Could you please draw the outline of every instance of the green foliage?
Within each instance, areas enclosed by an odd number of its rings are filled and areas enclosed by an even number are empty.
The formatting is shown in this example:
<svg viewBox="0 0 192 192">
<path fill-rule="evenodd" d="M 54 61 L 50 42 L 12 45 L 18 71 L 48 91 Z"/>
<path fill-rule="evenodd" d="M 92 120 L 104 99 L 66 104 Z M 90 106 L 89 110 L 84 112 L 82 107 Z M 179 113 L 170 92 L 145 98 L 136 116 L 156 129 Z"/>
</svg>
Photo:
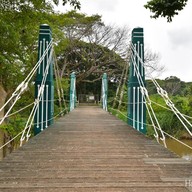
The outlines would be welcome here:
<svg viewBox="0 0 192 192">
<path fill-rule="evenodd" d="M 79 1 L 77 0 L 63 0 L 63 5 L 66 5 L 68 3 L 76 9 L 80 9 L 81 7 L 81 5 Z M 58 2 L 58 0 L 53 0 L 54 2 Z"/>
<path fill-rule="evenodd" d="M 169 76 L 171 77 L 168 77 L 164 80 L 157 79 L 157 81 L 162 88 L 165 89 L 170 96 L 178 96 L 176 95 L 183 96 L 187 96 L 192 94 L 192 84 L 191 82 L 187 83 L 182 81 L 178 78 L 174 76 Z M 146 80 L 147 87 L 149 94 L 153 94 L 157 93 L 157 89 L 156 88 L 151 80 Z"/>
<path fill-rule="evenodd" d="M 125 122 L 127 122 L 127 111 L 122 111 L 120 112 L 111 108 L 108 109 L 110 113 L 120 119 Z"/>
<path fill-rule="evenodd" d="M 158 104 L 160 105 L 157 105 L 153 103 L 152 102 L 152 106 L 156 115 L 157 118 L 162 129 L 163 130 L 173 136 L 179 137 L 183 137 L 182 136 L 181 134 L 186 133 L 184 126 L 182 124 L 173 112 L 169 110 L 162 108 L 164 107 L 158 106 L 161 105 L 168 108 L 165 103 L 164 101 L 159 95 L 155 94 L 156 95 L 150 95 L 151 100 Z M 191 103 L 192 97 L 182 97 L 178 95 L 176 96 L 172 96 L 171 99 L 173 102 L 176 108 L 182 113 L 186 115 L 192 115 L 192 108 Z M 154 132 L 150 126 L 148 133 L 148 135 L 152 136 Z M 151 122 L 149 116 L 147 116 L 147 123 L 150 124 L 151 124 Z"/>
<path fill-rule="evenodd" d="M 1 125 L 0 124 L 0 129 L 1 129 L 6 133 L 12 138 L 14 137 L 24 129 L 27 119 L 27 118 L 20 115 L 20 114 L 16 114 L 18 115 L 15 115 L 9 118 L 7 122 Z M 18 142 L 18 139 L 20 138 L 16 138 L 16 142 Z"/>
<path fill-rule="evenodd" d="M 150 10 L 155 15 L 153 15 L 150 17 L 157 19 L 155 18 L 162 17 L 166 17 L 168 22 L 171 22 L 173 17 L 176 15 L 178 15 L 178 11 L 181 11 L 186 5 L 188 0 L 149 0 L 146 5 L 144 5 L 145 8 Z"/>
<path fill-rule="evenodd" d="M 107 33 L 104 29 L 105 25 L 101 22 L 101 16 L 97 15 L 87 16 L 85 14 L 79 13 L 75 11 L 71 11 L 67 13 L 55 16 L 54 19 L 54 24 L 52 23 L 53 29 L 58 29 L 63 32 L 57 32 L 54 37 L 58 45 L 55 47 L 56 53 L 58 60 L 58 64 L 61 71 L 61 76 L 66 77 L 72 72 L 76 72 L 77 82 L 77 92 L 80 94 L 86 94 L 91 93 L 95 95 L 100 93 L 101 88 L 101 78 L 103 73 L 107 71 L 109 79 L 113 76 L 117 76 L 117 74 L 121 73 L 122 65 L 124 61 L 114 50 L 112 50 L 103 43 L 111 45 L 116 41 L 112 41 L 115 33 L 113 29 L 108 27 Z M 104 43 L 104 39 L 107 39 Z M 109 43 L 110 38 L 111 42 Z M 63 35 L 59 34 L 63 33 Z"/>
<path fill-rule="evenodd" d="M 34 1 L 8 1 L 11 5 L 6 5 L 8 9 L 0 9 L 0 18 L 1 16 L 0 25 L 0 78 L 0 82 L 4 87 L 7 92 L 11 92 L 23 79 L 35 63 L 37 56 L 37 41 L 39 26 L 46 19 L 48 14 L 51 10 L 51 8 L 49 4 L 42 3 L 40 4 Z"/>
</svg>

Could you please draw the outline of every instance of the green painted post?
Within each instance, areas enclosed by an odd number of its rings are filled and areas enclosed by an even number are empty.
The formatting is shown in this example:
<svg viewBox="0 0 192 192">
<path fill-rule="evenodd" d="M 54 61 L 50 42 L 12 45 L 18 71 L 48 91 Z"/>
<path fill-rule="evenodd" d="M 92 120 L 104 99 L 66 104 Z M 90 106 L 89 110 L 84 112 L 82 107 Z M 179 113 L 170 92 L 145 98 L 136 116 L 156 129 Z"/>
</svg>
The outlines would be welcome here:
<svg viewBox="0 0 192 192">
<path fill-rule="evenodd" d="M 70 79 L 70 111 L 72 111 L 76 106 L 76 79 L 75 72 L 73 72 L 72 74 L 71 72 Z"/>
<path fill-rule="evenodd" d="M 34 122 L 34 134 L 36 135 L 53 123 L 54 107 L 54 92 L 53 71 L 53 59 L 51 49 L 52 49 L 52 45 L 51 45 L 49 50 L 43 59 L 41 63 L 37 72 L 35 83 L 35 98 L 37 99 L 41 86 L 44 90 L 44 93 L 43 93 L 36 112 Z M 52 39 L 52 33 L 50 28 L 47 24 L 44 24 L 40 25 L 39 37 L 38 50 L 38 62 L 40 58 L 41 58 Z M 49 66 L 48 71 L 47 78 L 46 78 L 44 86 L 42 86 L 42 82 L 44 75 L 45 75 L 47 66 Z"/>
<path fill-rule="evenodd" d="M 108 91 L 108 82 L 107 75 L 108 74 L 104 73 L 102 79 L 102 107 L 106 112 L 108 110 L 107 105 Z"/>
<path fill-rule="evenodd" d="M 141 90 L 138 78 L 136 71 L 136 69 L 138 69 L 141 76 L 140 77 L 144 83 L 144 87 L 145 85 L 145 70 L 142 63 L 143 63 L 144 59 L 144 37 L 143 28 L 134 28 L 132 32 L 132 48 L 136 50 L 137 54 L 132 50 L 132 57 L 130 65 L 129 75 L 128 88 L 128 124 L 131 126 L 144 134 L 146 134 L 146 107 L 143 96 Z M 137 67 L 134 66 L 134 62 L 135 64 Z M 141 59 L 138 59 L 138 55 L 139 57 Z"/>
</svg>

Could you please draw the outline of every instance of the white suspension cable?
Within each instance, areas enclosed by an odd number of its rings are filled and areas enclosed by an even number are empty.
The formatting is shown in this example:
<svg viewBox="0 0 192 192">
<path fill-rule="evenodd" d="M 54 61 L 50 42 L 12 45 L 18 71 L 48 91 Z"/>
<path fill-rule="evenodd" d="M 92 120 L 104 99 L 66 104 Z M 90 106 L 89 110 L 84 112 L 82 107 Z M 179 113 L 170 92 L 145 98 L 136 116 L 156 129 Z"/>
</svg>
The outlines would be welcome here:
<svg viewBox="0 0 192 192">
<path fill-rule="evenodd" d="M 157 81 L 154 78 L 153 81 L 157 89 L 158 94 L 163 98 L 168 107 L 170 107 L 170 108 L 177 117 L 182 124 L 190 135 L 192 136 L 192 133 L 189 128 L 186 124 L 187 123 L 190 127 L 191 128 L 192 128 L 192 124 L 188 121 L 182 113 L 180 113 L 180 111 L 176 108 L 174 104 L 169 97 L 167 92 L 161 88 Z"/>
<path fill-rule="evenodd" d="M 155 86 L 159 95 L 162 96 L 162 97 L 167 105 L 173 112 L 177 117 L 187 131 L 192 137 L 192 133 L 189 128 L 186 124 L 187 123 L 190 127 L 191 128 L 192 128 L 192 124 L 185 118 L 187 116 L 183 114 L 175 107 L 175 105 L 174 104 L 169 97 L 167 92 L 163 89 L 161 87 L 158 83 L 152 76 L 153 75 L 150 75 L 153 83 L 154 83 Z M 135 50 L 135 54 L 137 54 L 138 59 L 139 59 L 143 66 L 144 68 L 144 64 L 142 60 L 139 56 L 137 52 Z"/>
<path fill-rule="evenodd" d="M 58 77 L 58 82 L 59 86 L 58 86 L 60 90 L 61 98 L 63 102 L 64 108 L 66 108 L 67 109 L 66 101 L 64 97 L 64 91 L 62 86 L 61 79 L 59 73 L 59 69 L 57 61 L 55 51 L 54 54 L 54 62 L 55 60 L 54 64 L 56 71 L 56 73 Z M 68 114 L 68 109 L 67 111 Z"/>
<path fill-rule="evenodd" d="M 47 58 L 47 62 L 46 69 L 45 69 L 42 81 L 40 88 L 41 90 L 39 95 L 38 93 L 39 98 L 38 103 L 35 108 L 34 112 L 32 116 L 30 125 L 29 126 L 29 130 L 28 128 L 26 136 L 27 138 L 27 142 L 30 136 L 31 136 L 30 132 L 32 125 L 38 106 L 39 108 L 39 103 L 41 99 L 43 104 L 43 96 L 45 88 L 45 84 L 46 82 L 47 76 L 49 72 L 50 65 L 52 61 L 53 51 L 53 47 L 50 52 L 49 58 Z M 42 127 L 41 130 L 42 131 L 43 131 Z M 23 139 L 22 137 L 21 140 Z M 27 124 L 26 125 L 27 127 Z"/>
<path fill-rule="evenodd" d="M 40 101 L 43 97 L 44 89 L 46 80 L 49 70 L 50 65 L 52 60 L 53 49 L 52 48 L 50 52 L 49 59 L 47 61 L 47 65 L 45 70 L 41 84 L 39 88 L 39 90 L 37 98 L 34 103 L 33 109 L 32 110 L 25 127 L 20 140 L 20 145 L 22 145 L 22 144 L 25 139 L 25 133 L 27 129 L 27 135 L 26 133 L 27 140 L 28 140 L 30 136 L 30 132 L 32 125 L 33 120 L 36 113 L 38 106 L 39 108 L 39 103 Z"/>
<path fill-rule="evenodd" d="M 139 74 L 139 69 L 136 62 L 135 63 L 135 59 L 133 59 L 133 55 L 132 54 L 132 59 L 134 67 L 137 77 L 140 87 L 142 91 L 141 92 L 143 96 L 145 103 L 146 104 L 148 104 L 146 106 L 148 113 L 152 112 L 154 118 L 156 123 L 159 128 L 161 135 L 160 139 L 161 139 L 165 147 L 167 148 L 167 146 L 165 140 L 165 136 L 163 132 L 162 131 L 161 127 L 154 111 L 151 105 L 151 103 L 148 93 L 147 89 L 146 89 L 142 78 L 140 72 Z M 132 45 L 131 47 L 134 53 L 135 53 L 134 55 L 138 57 L 137 60 L 141 60 L 141 59 L 138 54 L 136 54 L 137 52 L 135 48 L 136 47 Z M 158 135 L 158 133 L 156 129 L 156 126 L 154 126 L 154 127 L 155 135 L 154 135 L 158 142 L 159 142 Z M 153 125 L 156 125 L 155 124 L 151 115 L 151 113 L 149 116 L 151 121 Z M 148 105 L 149 105 L 149 107 L 148 109 Z M 150 111 L 149 109 L 150 108 Z"/>
<path fill-rule="evenodd" d="M 58 99 L 59 103 L 60 111 L 62 111 L 62 107 L 61 102 L 62 98 L 61 100 L 61 94 L 59 84 L 59 76 L 57 71 L 55 61 L 54 63 L 54 70 L 56 82 L 56 87 L 59 100 Z"/>
<path fill-rule="evenodd" d="M 7 119 L 8 115 L 16 103 L 20 98 L 21 94 L 27 89 L 29 82 L 38 68 L 44 58 L 48 52 L 52 44 L 52 40 L 49 45 L 48 44 L 47 48 L 40 59 L 36 64 L 35 66 L 28 75 L 23 82 L 21 82 L 14 92 L 13 91 L 12 95 L 7 101 L 0 109 L 1 112 L 8 104 L 14 97 L 15 99 L 14 101 L 7 112 L 1 120 L 0 123 L 1 125 L 2 123 L 5 119 L 6 117 Z"/>
</svg>

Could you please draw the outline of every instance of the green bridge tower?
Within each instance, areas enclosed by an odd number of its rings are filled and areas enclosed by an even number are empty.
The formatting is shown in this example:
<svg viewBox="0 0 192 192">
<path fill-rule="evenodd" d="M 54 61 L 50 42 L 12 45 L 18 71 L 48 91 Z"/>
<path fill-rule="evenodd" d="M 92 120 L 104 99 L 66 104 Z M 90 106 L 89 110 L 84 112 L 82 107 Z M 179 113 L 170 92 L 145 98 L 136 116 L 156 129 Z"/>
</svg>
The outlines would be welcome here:
<svg viewBox="0 0 192 192">
<path fill-rule="evenodd" d="M 144 61 L 144 37 L 143 28 L 134 28 L 132 32 L 132 46 L 131 44 L 132 50 L 132 54 L 129 73 L 128 88 L 128 124 L 137 130 L 143 133 L 144 134 L 146 134 L 146 107 L 143 95 L 141 91 L 142 87 L 146 86 L 145 85 L 145 70 L 143 65 Z M 142 86 L 141 82 L 143 82 Z"/>
<path fill-rule="evenodd" d="M 39 101 L 39 105 L 38 105 L 34 121 L 34 132 L 35 136 L 37 134 L 50 125 L 53 124 L 54 106 L 54 93 L 53 72 L 53 66 L 52 45 L 51 43 L 52 39 L 52 33 L 50 28 L 47 24 L 44 24 L 40 25 L 39 37 L 38 50 L 38 61 L 41 61 L 39 68 L 38 67 L 35 83 L 35 97 L 38 103 L 38 95 L 41 95 Z"/>
</svg>

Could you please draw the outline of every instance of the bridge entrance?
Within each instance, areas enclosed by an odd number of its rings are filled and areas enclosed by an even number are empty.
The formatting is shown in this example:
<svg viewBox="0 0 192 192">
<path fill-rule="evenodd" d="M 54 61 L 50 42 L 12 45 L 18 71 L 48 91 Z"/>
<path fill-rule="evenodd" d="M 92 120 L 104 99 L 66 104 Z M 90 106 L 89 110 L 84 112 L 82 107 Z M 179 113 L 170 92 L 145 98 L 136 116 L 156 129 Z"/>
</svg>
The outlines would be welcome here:
<svg viewBox="0 0 192 192">
<path fill-rule="evenodd" d="M 77 92 L 77 100 L 81 106 L 83 104 L 86 105 L 98 105 L 100 103 L 101 97 L 101 79 L 100 81 L 92 83 L 82 82 L 77 83 L 77 88 L 76 86 Z M 78 82 L 78 79 L 77 80 Z"/>
<path fill-rule="evenodd" d="M 94 104 L 98 105 L 100 101 L 100 95 L 98 94 L 89 93 L 87 94 L 77 94 L 77 98 L 80 104 L 84 103 L 85 105 L 85 103 L 88 104 Z"/>
</svg>

